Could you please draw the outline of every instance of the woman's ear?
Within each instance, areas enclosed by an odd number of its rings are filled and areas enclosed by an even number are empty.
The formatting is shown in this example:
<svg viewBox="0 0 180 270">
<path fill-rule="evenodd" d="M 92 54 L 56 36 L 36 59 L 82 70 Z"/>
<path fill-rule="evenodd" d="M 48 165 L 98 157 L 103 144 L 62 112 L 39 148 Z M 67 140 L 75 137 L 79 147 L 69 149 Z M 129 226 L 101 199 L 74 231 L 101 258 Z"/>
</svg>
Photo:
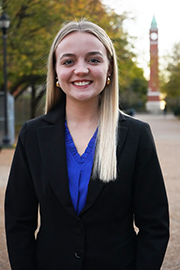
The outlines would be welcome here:
<svg viewBox="0 0 180 270">
<path fill-rule="evenodd" d="M 109 63 L 108 74 L 112 74 L 113 68 L 112 67 L 112 63 L 111 62 Z"/>
</svg>

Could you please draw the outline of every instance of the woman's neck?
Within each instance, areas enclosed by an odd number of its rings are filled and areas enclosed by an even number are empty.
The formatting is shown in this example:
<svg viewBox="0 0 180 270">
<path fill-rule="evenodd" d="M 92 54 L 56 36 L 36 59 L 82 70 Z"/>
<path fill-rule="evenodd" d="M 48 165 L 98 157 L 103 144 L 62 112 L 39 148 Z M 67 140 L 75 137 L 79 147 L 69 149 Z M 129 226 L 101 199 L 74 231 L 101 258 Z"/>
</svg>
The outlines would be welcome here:
<svg viewBox="0 0 180 270">
<path fill-rule="evenodd" d="M 81 124 L 85 123 L 90 124 L 96 122 L 98 125 L 99 115 L 99 100 L 96 99 L 95 101 L 91 102 L 72 102 L 72 101 L 67 99 L 66 102 L 66 117 L 67 123 Z"/>
<path fill-rule="evenodd" d="M 66 119 L 68 127 L 78 152 L 81 156 L 83 154 L 87 146 L 97 127 L 99 122 L 99 102 L 95 103 L 95 102 L 92 103 L 88 102 L 84 103 L 84 102 L 75 103 L 75 102 L 71 103 L 66 100 Z"/>
</svg>

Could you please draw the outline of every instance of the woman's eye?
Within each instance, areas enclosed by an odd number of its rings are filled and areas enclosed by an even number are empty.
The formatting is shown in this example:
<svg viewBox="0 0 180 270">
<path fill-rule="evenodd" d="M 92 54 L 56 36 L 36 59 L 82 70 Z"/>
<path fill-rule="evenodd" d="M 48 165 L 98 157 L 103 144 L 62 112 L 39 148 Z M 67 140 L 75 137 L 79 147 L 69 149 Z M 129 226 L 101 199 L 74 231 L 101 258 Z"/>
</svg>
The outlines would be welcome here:
<svg viewBox="0 0 180 270">
<path fill-rule="evenodd" d="M 63 62 L 63 65 L 70 65 L 74 62 L 71 60 L 67 60 Z"/>
<path fill-rule="evenodd" d="M 93 58 L 89 60 L 91 61 L 89 62 L 94 63 L 100 63 L 100 60 L 95 58 Z"/>
</svg>

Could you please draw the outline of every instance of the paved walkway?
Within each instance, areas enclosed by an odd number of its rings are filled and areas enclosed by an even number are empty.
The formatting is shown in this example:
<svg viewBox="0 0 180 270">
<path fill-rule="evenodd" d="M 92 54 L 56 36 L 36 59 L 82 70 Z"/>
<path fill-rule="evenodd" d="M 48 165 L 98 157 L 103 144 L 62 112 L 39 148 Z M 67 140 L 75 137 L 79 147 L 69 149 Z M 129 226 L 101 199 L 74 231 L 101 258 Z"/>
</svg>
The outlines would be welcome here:
<svg viewBox="0 0 180 270">
<path fill-rule="evenodd" d="M 161 165 L 168 194 L 170 213 L 170 221 L 171 225 L 170 229 L 171 235 L 170 240 L 165 258 L 163 265 L 162 270 L 180 270 L 180 121 L 176 119 L 173 115 L 162 116 L 143 115 L 139 115 L 136 117 L 149 123 L 151 127 L 154 136 L 159 158 Z"/>
<path fill-rule="evenodd" d="M 174 116 L 170 115 L 165 116 L 161 115 L 136 115 L 135 117 L 140 119 L 149 123 L 152 129 L 154 136 L 160 161 L 165 180 L 170 207 L 171 229 L 171 236 L 167 251 L 163 265 L 162 270 L 180 270 L 180 122 Z M 10 270 L 6 249 L 5 241 L 4 226 L 4 216 L 3 209 L 4 193 L 8 175 L 9 171 L 9 168 L 12 158 L 14 150 L 9 149 L 0 151 L 0 270 Z"/>
</svg>

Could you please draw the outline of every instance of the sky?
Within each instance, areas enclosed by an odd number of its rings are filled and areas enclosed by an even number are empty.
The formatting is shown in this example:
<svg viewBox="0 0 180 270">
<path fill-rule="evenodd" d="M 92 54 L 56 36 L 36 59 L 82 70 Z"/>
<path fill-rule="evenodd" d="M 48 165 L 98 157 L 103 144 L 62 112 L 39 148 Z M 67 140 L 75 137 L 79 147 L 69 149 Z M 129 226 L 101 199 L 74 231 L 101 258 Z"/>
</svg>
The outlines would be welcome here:
<svg viewBox="0 0 180 270">
<path fill-rule="evenodd" d="M 133 42 L 135 47 L 135 51 L 138 56 L 138 65 L 144 69 L 144 74 L 147 79 L 149 78 L 149 66 L 148 68 L 150 58 L 149 53 L 149 31 L 153 17 L 154 15 L 156 20 L 159 34 L 159 67 L 161 71 L 166 66 L 166 62 L 163 57 L 168 54 L 172 54 L 174 44 L 180 42 L 180 0 L 169 0 L 171 1 L 163 0 L 103 0 L 104 4 L 109 6 L 114 9 L 116 13 L 122 14 L 124 11 L 129 13 L 128 18 L 134 18 L 134 20 L 129 19 L 124 22 L 124 27 L 131 36 L 138 37 Z"/>
</svg>

